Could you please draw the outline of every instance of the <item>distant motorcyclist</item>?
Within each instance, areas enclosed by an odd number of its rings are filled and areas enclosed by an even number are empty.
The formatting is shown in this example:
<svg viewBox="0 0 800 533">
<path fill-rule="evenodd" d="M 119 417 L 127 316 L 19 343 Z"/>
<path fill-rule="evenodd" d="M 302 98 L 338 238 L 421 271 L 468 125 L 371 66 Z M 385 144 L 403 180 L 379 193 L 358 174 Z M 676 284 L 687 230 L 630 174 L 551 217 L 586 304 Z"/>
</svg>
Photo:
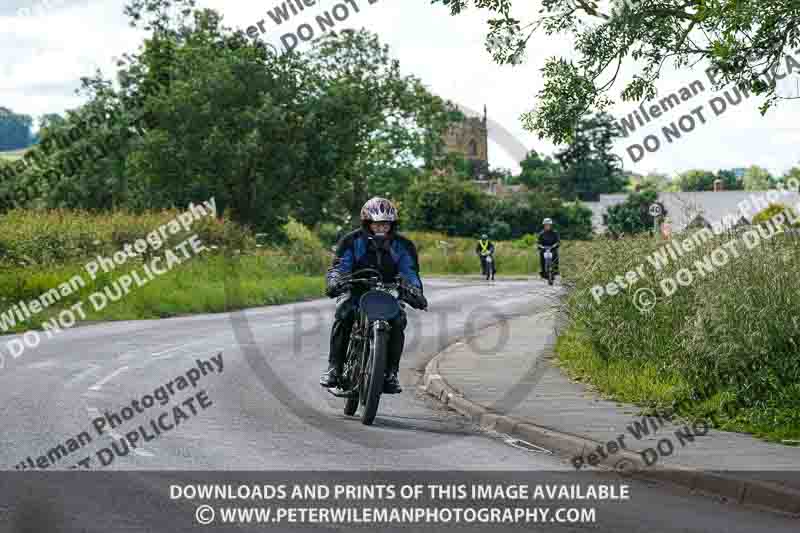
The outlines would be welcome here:
<svg viewBox="0 0 800 533">
<path fill-rule="evenodd" d="M 361 211 L 362 227 L 344 236 L 338 244 L 333 263 L 326 277 L 326 295 L 334 298 L 350 290 L 350 296 L 337 306 L 330 338 L 329 366 L 320 379 L 320 385 L 329 388 L 337 386 L 342 370 L 350 335 L 355 319 L 359 300 L 364 290 L 357 286 L 349 287 L 339 281 L 344 276 L 361 269 L 370 268 L 381 272 L 383 282 L 393 283 L 398 275 L 402 276 L 409 286 L 408 290 L 422 308 L 427 307 L 419 272 L 419 265 L 415 244 L 396 232 L 398 218 L 396 208 L 388 199 L 375 197 L 365 203 Z M 391 329 L 388 347 L 387 369 L 384 384 L 384 393 L 402 393 L 398 377 L 399 363 L 405 340 L 404 331 L 407 324 L 406 314 L 403 310 L 400 315 L 390 322 Z"/>
<path fill-rule="evenodd" d="M 478 256 L 480 260 L 482 275 L 485 276 L 491 275 L 491 279 L 493 280 L 496 272 L 496 266 L 494 258 L 495 247 L 486 234 L 482 234 L 480 239 L 476 245 L 475 252 Z M 491 264 L 487 260 L 488 256 L 492 258 Z M 487 272 L 490 265 L 491 267 L 491 271 Z"/>
<path fill-rule="evenodd" d="M 538 234 L 538 244 L 540 263 L 540 273 L 541 277 L 546 279 L 544 252 L 543 247 L 553 247 L 551 251 L 553 255 L 551 266 L 553 274 L 558 275 L 559 259 L 558 249 L 560 245 L 560 238 L 558 233 L 552 229 L 553 220 L 549 218 L 545 218 L 542 223 L 543 225 L 543 231 Z"/>
</svg>

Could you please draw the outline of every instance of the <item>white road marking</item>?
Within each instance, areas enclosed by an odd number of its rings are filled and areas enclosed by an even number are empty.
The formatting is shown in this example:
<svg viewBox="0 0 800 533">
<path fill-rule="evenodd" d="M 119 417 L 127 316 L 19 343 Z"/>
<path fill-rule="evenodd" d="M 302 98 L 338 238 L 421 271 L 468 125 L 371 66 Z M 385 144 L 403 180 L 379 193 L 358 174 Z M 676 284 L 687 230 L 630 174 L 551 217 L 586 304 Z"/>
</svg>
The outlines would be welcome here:
<svg viewBox="0 0 800 533">
<path fill-rule="evenodd" d="M 133 351 L 131 352 L 125 352 L 118 357 L 117 360 L 122 361 L 127 361 L 135 358 L 139 355 L 137 351 Z"/>
<path fill-rule="evenodd" d="M 107 383 L 112 379 L 123 372 L 129 368 L 127 366 L 123 366 L 101 380 L 94 385 L 88 388 L 92 390 L 96 391 L 101 389 L 103 385 Z"/>
<path fill-rule="evenodd" d="M 31 364 L 26 367 L 32 369 L 40 369 L 58 366 L 58 364 L 54 359 L 50 359 Z"/>
<path fill-rule="evenodd" d="M 130 447 L 131 451 L 136 455 L 143 457 L 155 457 L 155 454 L 143 448 L 134 448 Z M 102 417 L 100 411 L 96 408 L 87 406 L 87 413 L 91 419 L 98 418 Z M 108 433 L 111 437 L 120 440 L 122 440 L 123 437 L 118 434 L 114 429 L 110 429 Z"/>
<path fill-rule="evenodd" d="M 206 339 L 196 341 L 177 345 L 173 346 L 161 351 L 157 352 L 152 352 L 150 356 L 158 356 L 175 350 L 179 350 L 189 346 L 200 344 L 209 341 Z"/>
<path fill-rule="evenodd" d="M 102 367 L 100 365 L 90 364 L 90 368 L 87 369 L 80 373 L 76 376 L 69 380 L 65 386 L 67 388 L 71 388 L 71 386 L 77 383 L 87 376 L 95 372 Z"/>
</svg>

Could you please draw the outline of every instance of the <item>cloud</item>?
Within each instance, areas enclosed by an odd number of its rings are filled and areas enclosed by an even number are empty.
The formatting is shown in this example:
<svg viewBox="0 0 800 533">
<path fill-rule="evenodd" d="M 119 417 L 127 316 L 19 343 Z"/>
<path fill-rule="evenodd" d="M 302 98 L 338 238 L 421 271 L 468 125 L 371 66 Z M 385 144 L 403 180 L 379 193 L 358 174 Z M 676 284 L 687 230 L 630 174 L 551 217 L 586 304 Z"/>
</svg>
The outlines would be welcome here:
<svg viewBox="0 0 800 533">
<path fill-rule="evenodd" d="M 338 27 L 365 28 L 377 33 L 400 63 L 404 72 L 419 77 L 434 93 L 480 111 L 486 103 L 490 117 L 514 135 L 525 146 L 550 155 L 556 147 L 522 128 L 519 115 L 534 108 L 543 80 L 540 70 L 548 56 L 573 56 L 573 45 L 568 37 L 539 38 L 532 42 L 524 64 L 515 67 L 496 65 L 482 44 L 487 31 L 487 12 L 471 9 L 453 18 L 445 5 L 431 5 L 429 0 L 378 0 L 373 5 L 364 0 L 354 0 L 361 8 Z M 113 71 L 113 57 L 137 50 L 143 39 L 142 31 L 130 28 L 122 9 L 128 0 L 0 0 L 0 27 L 12 29 L 0 34 L 0 104 L 24 113 L 39 115 L 77 106 L 84 100 L 73 94 L 81 78 L 100 66 L 106 75 Z M 616 151 L 625 161 L 625 169 L 644 173 L 654 168 L 669 174 L 699 167 L 714 169 L 759 164 L 779 173 L 797 162 L 796 148 L 800 121 L 800 108 L 789 101 L 763 117 L 757 112 L 758 98 L 754 98 L 719 117 L 712 117 L 707 124 L 677 142 L 649 155 L 638 164 L 631 163 L 624 150 L 632 142 L 642 142 L 638 132 L 616 144 Z M 279 45 L 281 35 L 304 23 L 314 23 L 314 18 L 343 0 L 321 0 L 279 27 L 266 15 L 284 0 L 260 0 L 248 3 L 225 0 L 199 0 L 200 7 L 211 7 L 222 13 L 226 25 L 244 29 L 262 19 L 266 21 L 265 41 Z M 659 85 L 660 90 L 670 92 L 694 79 L 705 79 L 701 67 L 690 70 L 667 70 Z M 490 162 L 493 166 L 517 168 L 516 163 L 497 146 L 490 146 Z M 534 19 L 541 2 L 532 2 L 514 13 L 522 20 Z M 639 104 L 630 102 L 616 104 L 611 114 L 623 117 Z M 49 7 L 24 18 L 15 14 L 20 7 Z M 696 99 L 704 105 L 711 96 L 710 91 Z M 677 120 L 684 112 L 683 108 L 668 119 Z M 617 97 L 622 86 L 616 86 L 612 95 Z"/>
</svg>

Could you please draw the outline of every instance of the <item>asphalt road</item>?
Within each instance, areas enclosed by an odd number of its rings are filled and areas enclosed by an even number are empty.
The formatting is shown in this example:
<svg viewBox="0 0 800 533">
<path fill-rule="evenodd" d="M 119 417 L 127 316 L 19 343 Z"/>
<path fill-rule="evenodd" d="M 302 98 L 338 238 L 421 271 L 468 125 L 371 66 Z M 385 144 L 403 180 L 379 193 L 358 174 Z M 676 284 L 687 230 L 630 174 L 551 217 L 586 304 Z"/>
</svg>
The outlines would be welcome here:
<svg viewBox="0 0 800 533">
<path fill-rule="evenodd" d="M 552 306 L 559 291 L 538 281 L 480 281 L 427 280 L 430 313 L 410 311 L 407 347 L 401 370 L 402 395 L 384 396 L 374 427 L 342 414 L 343 400 L 332 397 L 316 383 L 326 363 L 328 337 L 334 302 L 320 301 L 250 310 L 241 313 L 197 316 L 157 321 L 118 322 L 68 329 L 13 359 L 6 346 L 12 336 L 0 337 L 0 350 L 5 351 L 5 368 L 0 369 L 0 466 L 9 471 L 0 475 L 0 531 L 187 531 L 202 527 L 193 522 L 191 502 L 171 501 L 167 482 L 180 471 L 192 471 L 192 480 L 216 480 L 211 471 L 262 471 L 285 471 L 306 471 L 320 480 L 341 476 L 329 471 L 351 471 L 357 479 L 370 480 L 376 471 L 395 471 L 413 481 L 411 471 L 435 471 L 445 479 L 453 471 L 512 471 L 543 480 L 571 469 L 566 460 L 510 443 L 501 435 L 483 433 L 463 418 L 441 408 L 416 390 L 426 363 L 444 346 L 504 317 L 538 312 Z M 655 531 L 796 531 L 799 521 L 726 504 L 676 488 L 629 481 L 599 473 L 588 473 L 583 481 L 609 479 L 631 485 L 631 500 L 601 507 L 595 524 L 529 526 L 532 530 Z M 15 470 L 44 456 L 49 471 L 88 466 L 92 474 L 69 473 L 43 478 Z M 124 447 L 122 439 L 140 427 L 135 448 Z M 501 338 L 480 341 L 474 349 L 491 351 Z M 112 430 L 113 414 L 125 418 L 124 406 L 131 418 Z M 61 444 L 66 452 L 47 459 L 48 451 Z M 159 389 L 170 404 L 159 404 Z"/>
</svg>

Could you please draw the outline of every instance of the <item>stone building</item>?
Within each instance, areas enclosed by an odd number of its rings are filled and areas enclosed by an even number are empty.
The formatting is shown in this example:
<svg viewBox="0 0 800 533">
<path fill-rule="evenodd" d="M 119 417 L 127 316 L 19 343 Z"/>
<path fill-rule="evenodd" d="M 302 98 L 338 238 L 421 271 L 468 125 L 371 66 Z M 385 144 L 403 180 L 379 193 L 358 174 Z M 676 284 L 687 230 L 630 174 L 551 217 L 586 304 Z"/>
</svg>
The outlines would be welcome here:
<svg viewBox="0 0 800 533">
<path fill-rule="evenodd" d="M 473 164 L 473 177 L 480 179 L 484 178 L 488 171 L 488 139 L 487 112 L 485 104 L 483 118 L 477 117 L 468 117 L 460 123 L 452 125 L 443 136 L 444 151 L 448 154 L 459 154 Z"/>
</svg>

